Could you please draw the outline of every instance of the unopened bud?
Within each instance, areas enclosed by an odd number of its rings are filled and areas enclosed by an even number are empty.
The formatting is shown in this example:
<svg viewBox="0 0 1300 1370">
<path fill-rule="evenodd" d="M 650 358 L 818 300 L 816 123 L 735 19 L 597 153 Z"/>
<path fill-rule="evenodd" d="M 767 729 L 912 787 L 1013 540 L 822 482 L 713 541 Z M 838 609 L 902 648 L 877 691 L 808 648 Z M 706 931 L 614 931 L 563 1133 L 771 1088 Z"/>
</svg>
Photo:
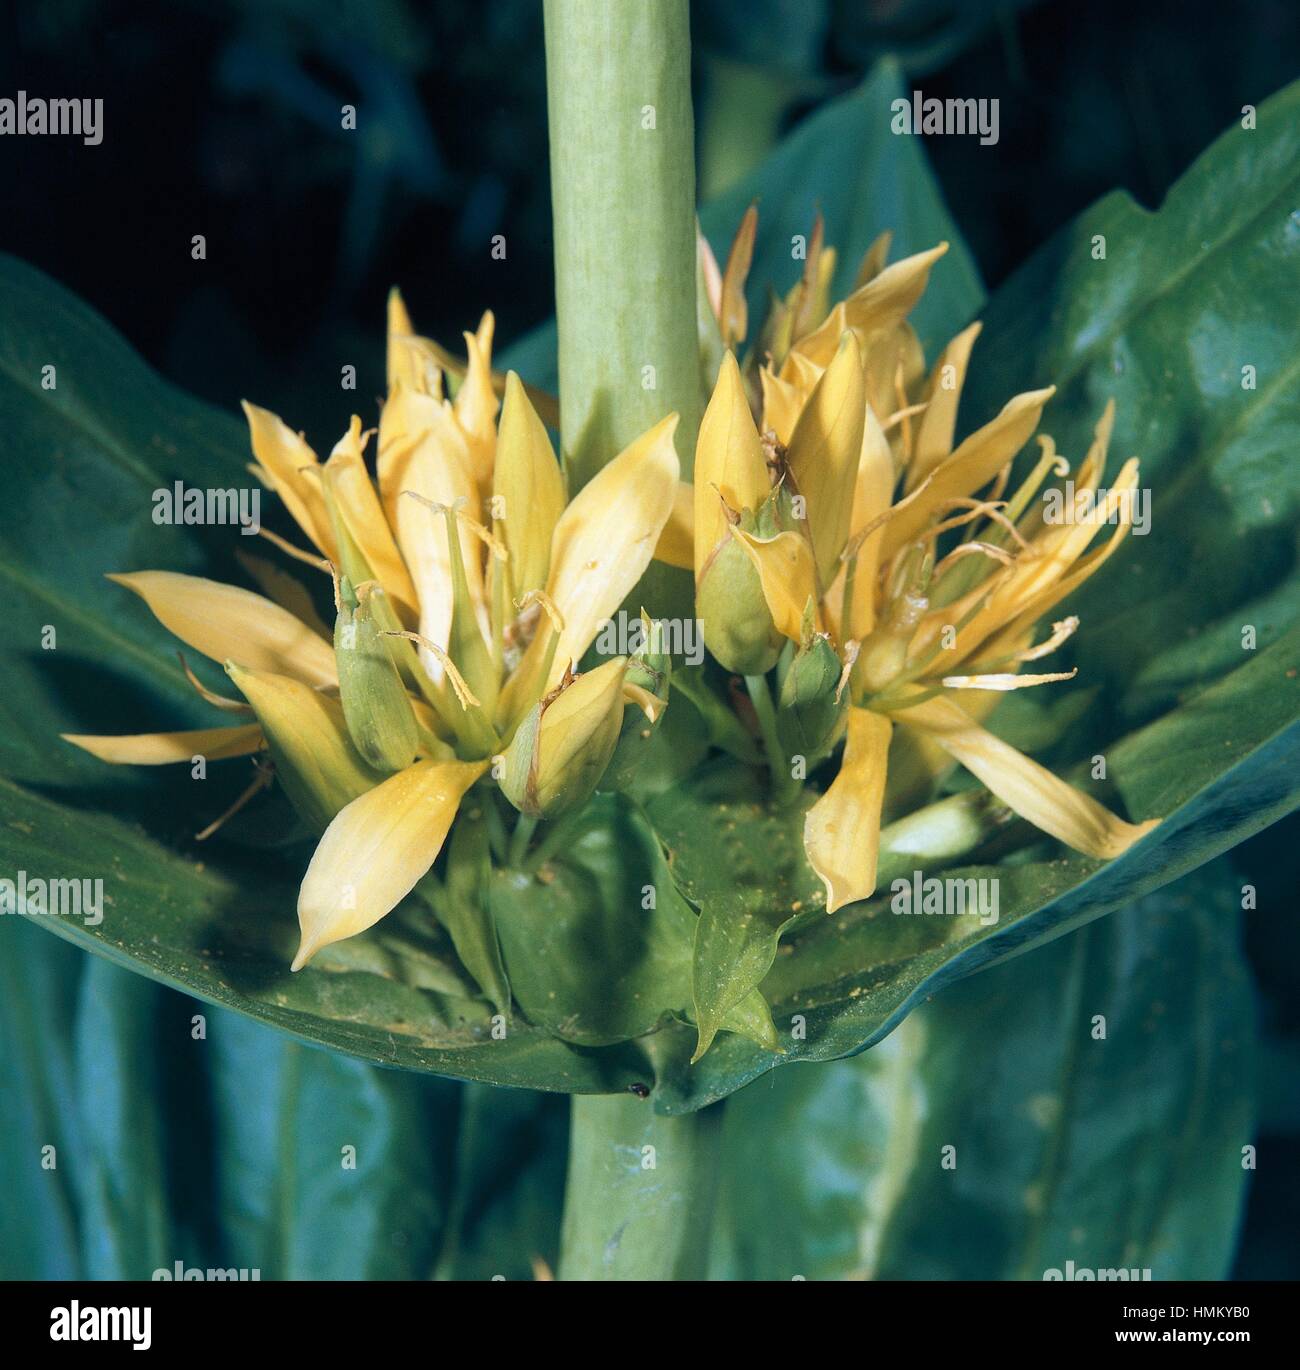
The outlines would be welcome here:
<svg viewBox="0 0 1300 1370">
<path fill-rule="evenodd" d="M 382 631 L 388 616 L 375 611 L 385 599 L 383 589 L 373 584 L 363 587 L 359 597 L 345 580 L 335 628 L 335 649 L 343 712 L 351 738 L 362 758 L 375 769 L 391 774 L 413 762 L 418 744 L 418 728 L 413 708 L 392 658 L 390 640 Z"/>
<path fill-rule="evenodd" d="M 623 685 L 628 660 L 619 657 L 590 672 L 572 678 L 535 704 L 519 727 L 506 752 L 501 788 L 512 804 L 523 813 L 533 817 L 554 818 L 582 804 L 590 797 L 603 776 L 619 739 L 624 709 Z"/>
</svg>

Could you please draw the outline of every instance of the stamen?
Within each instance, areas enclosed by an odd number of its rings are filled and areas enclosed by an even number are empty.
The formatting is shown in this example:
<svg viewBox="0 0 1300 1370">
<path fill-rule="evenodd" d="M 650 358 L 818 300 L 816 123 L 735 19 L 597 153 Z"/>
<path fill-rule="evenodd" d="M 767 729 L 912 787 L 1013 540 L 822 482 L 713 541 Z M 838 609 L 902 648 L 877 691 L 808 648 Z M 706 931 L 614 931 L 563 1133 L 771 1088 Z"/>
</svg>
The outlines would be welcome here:
<svg viewBox="0 0 1300 1370">
<path fill-rule="evenodd" d="M 1043 643 L 1015 654 L 1014 660 L 1025 662 L 1036 660 L 1052 653 L 1071 637 L 1078 628 L 1080 621 L 1078 617 L 1073 615 L 1052 625 L 1052 633 Z"/>
<path fill-rule="evenodd" d="M 1000 547 L 984 542 L 974 541 L 960 544 L 944 557 L 936 566 L 934 574 L 936 581 L 954 564 L 968 555 L 982 555 L 998 562 L 1004 566 L 1015 566 L 1015 558 Z"/>
<path fill-rule="evenodd" d="M 265 538 L 281 551 L 293 558 L 316 569 L 327 572 L 331 569 L 327 558 L 304 551 L 263 526 L 258 529 L 259 535 Z"/>
<path fill-rule="evenodd" d="M 256 775 L 251 783 L 221 815 L 195 835 L 195 841 L 205 841 L 246 806 L 260 791 L 270 785 L 275 770 L 272 765 L 254 760 Z"/>
<path fill-rule="evenodd" d="M 850 678 L 853 669 L 857 661 L 861 648 L 861 643 L 856 640 L 850 640 L 845 645 L 845 655 L 843 668 L 836 689 L 834 697 L 835 703 L 839 703 Z"/>
<path fill-rule="evenodd" d="M 545 592 L 539 589 L 534 589 L 527 592 L 516 604 L 522 613 L 536 603 L 546 614 L 556 634 L 565 632 L 564 617 L 552 598 Z"/>
<path fill-rule="evenodd" d="M 887 433 L 896 425 L 914 416 L 925 412 L 930 406 L 930 401 L 923 401 L 896 411 L 889 416 L 881 426 L 881 431 Z"/>
<path fill-rule="evenodd" d="M 913 455 L 911 422 L 906 412 L 908 408 L 903 363 L 900 358 L 895 374 L 894 383 L 896 399 L 898 403 L 898 411 L 901 415 L 902 429 L 901 433 L 902 463 L 904 467 L 910 465 Z"/>
<path fill-rule="evenodd" d="M 190 684 L 203 699 L 217 708 L 227 712 L 248 714 L 253 712 L 252 707 L 245 701 L 232 699 L 221 695 L 209 689 L 197 678 L 188 665 L 182 653 L 178 651 L 177 655 L 185 675 Z"/>
<path fill-rule="evenodd" d="M 481 704 L 455 666 L 447 652 L 430 639 L 416 632 L 405 630 L 384 630 L 384 635 L 401 637 L 414 642 L 434 655 L 443 665 L 458 700 L 463 710 L 481 708 Z"/>
<path fill-rule="evenodd" d="M 943 677 L 941 683 L 945 688 L 999 691 L 1009 691 L 1072 679 L 1078 673 L 1076 668 L 1068 672 L 1033 675 L 1024 675 L 1008 673 Z"/>
<path fill-rule="evenodd" d="M 866 540 L 877 530 L 910 505 L 925 492 L 933 477 L 933 472 L 915 490 L 871 521 L 850 538 L 841 556 L 842 561 L 847 561 L 857 556 Z"/>
</svg>

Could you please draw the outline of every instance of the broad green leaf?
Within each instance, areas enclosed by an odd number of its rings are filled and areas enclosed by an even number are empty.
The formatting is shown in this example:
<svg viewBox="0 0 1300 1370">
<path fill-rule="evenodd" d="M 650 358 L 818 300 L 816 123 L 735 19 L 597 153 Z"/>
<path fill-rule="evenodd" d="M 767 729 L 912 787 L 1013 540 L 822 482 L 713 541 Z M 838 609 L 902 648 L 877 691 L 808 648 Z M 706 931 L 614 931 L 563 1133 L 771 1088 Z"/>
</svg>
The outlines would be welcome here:
<svg viewBox="0 0 1300 1370">
<path fill-rule="evenodd" d="M 123 982 L 108 963 L 96 958 L 87 968 L 79 989 L 73 1045 L 75 1064 L 74 1087 L 81 1126 L 76 1147 L 60 1159 L 70 1172 L 80 1211 L 84 1275 L 92 1279 L 148 1279 L 158 1268 L 170 1265 L 175 1239 L 169 1225 L 165 1186 L 162 1062 L 157 1039 L 159 988 L 138 976 Z"/>
<path fill-rule="evenodd" d="M 174 854 L 135 829 L 105 814 L 79 814 L 0 780 L 0 869 L 100 874 L 105 882 L 105 919 L 95 927 L 71 917 L 32 917 L 40 926 L 101 955 L 214 1004 L 234 1008 L 306 1041 L 384 1064 L 536 1088 L 597 1091 L 624 1088 L 645 1074 L 636 1053 L 622 1049 L 599 1054 L 578 1052 L 544 1032 L 516 1022 L 500 1041 L 491 1032 L 491 1008 L 475 994 L 428 909 L 410 900 L 365 937 L 330 947 L 305 970 L 291 975 L 286 968 L 296 938 L 295 885 L 283 877 L 222 868 Z"/>
<path fill-rule="evenodd" d="M 693 999 L 700 1033 L 697 1052 L 703 1055 L 730 1013 L 758 986 L 773 964 L 780 935 L 788 927 L 824 907 L 820 882 L 805 862 L 802 843 L 802 813 L 773 813 L 759 798 L 765 781 L 752 771 L 727 764 L 710 767 L 651 803 L 649 812 L 659 837 L 670 855 L 673 881 L 699 911 L 692 960 Z"/>
<path fill-rule="evenodd" d="M 984 927 L 977 918 L 902 917 L 891 911 L 892 892 L 886 885 L 868 902 L 852 905 L 797 931 L 762 984 L 786 1054 L 775 1057 L 734 1036 L 722 1036 L 704 1059 L 688 1071 L 689 1044 L 679 1036 L 661 1045 L 659 1104 L 672 1112 L 697 1108 L 724 1096 L 776 1065 L 839 1057 L 877 1043 L 920 1003 L 961 977 L 1112 911 L 1196 868 L 1290 812 L 1300 800 L 1300 729 L 1287 683 L 1300 669 L 1300 629 L 1165 717 L 1107 749 L 1110 773 L 1126 808 L 1138 818 L 1164 813 L 1165 821 L 1123 856 L 1106 864 L 1069 853 L 994 865 L 967 865 L 945 871 L 945 877 L 999 880 L 998 922 Z"/>
<path fill-rule="evenodd" d="M 437 1278 L 463 1280 L 494 1278 L 529 1279 L 541 1273 L 537 1261 L 553 1273 L 557 1266 L 568 1137 L 569 1101 L 533 1091 L 505 1090 L 470 1082 L 461 1088 L 452 1205 L 435 1272 Z"/>
<path fill-rule="evenodd" d="M 493 873 L 490 899 L 514 993 L 527 1019 L 567 1041 L 595 1047 L 652 1032 L 668 1015 L 685 1013 L 690 1003 L 690 952 L 695 920 L 677 892 L 651 829 L 627 803 L 608 795 L 592 801 L 560 850 L 534 872 L 501 869 Z"/>
<path fill-rule="evenodd" d="M 226 1268 L 261 1270 L 260 1279 L 424 1279 L 432 1272 L 447 1217 L 456 1117 L 456 1086 L 375 1068 L 336 1054 L 309 1049 L 270 1033 L 244 1015 L 218 1011 L 208 1017 L 206 1045 L 212 1082 L 216 1197 L 226 1239 Z"/>
<path fill-rule="evenodd" d="M 0 1118 L 0 1163 L 8 1180 L 0 1189 L 0 1279 L 73 1279 L 81 1274 L 76 1194 L 71 1170 L 79 1127 L 75 1080 L 76 1067 L 68 1026 L 74 1017 L 78 985 L 89 960 L 72 948 L 40 934 L 14 917 L 0 917 Z M 53 1147 L 54 1167 L 42 1164 L 45 1147 Z"/>
<path fill-rule="evenodd" d="M 1295 533 L 1300 493 L 1294 454 L 1300 431 L 1300 323 L 1291 304 L 1300 286 L 1300 85 L 1292 85 L 1258 107 L 1255 128 L 1232 127 L 1203 154 L 1152 213 L 1118 191 L 1101 199 L 1036 255 L 991 299 L 963 398 L 962 422 L 972 425 L 994 414 L 1010 391 L 1053 382 L 1059 391 L 1044 413 L 1043 426 L 1071 458 L 1080 458 L 1107 398 L 1117 402 L 1111 473 L 1131 454 L 1141 457 L 1141 483 L 1151 494 L 1150 533 L 1134 537 L 1073 603 L 1083 622 L 1072 644 L 1082 669 L 1079 683 L 1106 686 L 1102 704 L 1116 715 L 1114 727 L 1132 728 L 1243 661 L 1243 630 L 1250 625 L 1259 648 L 1277 640 L 1298 614 Z"/>
<path fill-rule="evenodd" d="M 1150 1269 L 1152 1279 L 1223 1279 L 1229 1271 L 1246 1178 L 1242 1148 L 1252 1137 L 1253 1001 L 1238 944 L 1239 881 L 1228 861 L 1219 861 L 1093 925 L 964 983 L 912 1015 L 890 1038 L 869 1052 L 813 1070 L 786 1071 L 730 1100 L 724 1115 L 723 1176 L 711 1274 L 716 1278 L 1042 1279 L 1047 1270 Z"/>
</svg>

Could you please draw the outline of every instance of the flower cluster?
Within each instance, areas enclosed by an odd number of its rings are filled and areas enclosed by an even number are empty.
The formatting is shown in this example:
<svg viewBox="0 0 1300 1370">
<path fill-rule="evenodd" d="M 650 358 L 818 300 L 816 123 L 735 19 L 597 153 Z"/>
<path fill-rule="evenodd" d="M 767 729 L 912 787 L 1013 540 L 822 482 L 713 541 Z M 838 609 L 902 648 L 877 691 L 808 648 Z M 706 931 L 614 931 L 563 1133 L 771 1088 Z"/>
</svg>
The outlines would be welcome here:
<svg viewBox="0 0 1300 1370">
<path fill-rule="evenodd" d="M 852 295 L 830 308 L 825 297 L 835 261 L 817 226 L 801 282 L 774 309 L 743 369 L 727 349 L 701 429 L 694 476 L 692 563 L 706 644 L 722 667 L 747 677 L 776 771 L 796 757 L 809 767 L 844 743 L 838 772 L 805 818 L 807 859 L 824 883 L 829 911 L 874 891 L 882 808 L 888 784 L 896 798 L 954 757 L 1016 813 L 1076 850 L 1105 859 L 1119 854 L 1154 824 L 1128 824 L 979 725 L 1002 692 L 1068 679 L 1072 673 L 1031 674 L 1020 669 L 1059 648 L 1079 625 L 1074 617 L 1055 622 L 1045 640 L 1033 646 L 1037 622 L 1112 556 L 1129 532 L 1139 463 L 1129 460 L 1087 521 L 1052 525 L 1035 499 L 1049 476 L 1071 474 L 1049 436 L 1040 436 L 1041 458 L 1013 489 L 1012 462 L 1036 429 L 1052 388 L 1015 395 L 995 418 L 954 447 L 957 408 L 979 323 L 955 336 L 928 372 L 908 318 L 946 244 L 886 266 L 889 240 L 883 236 L 868 252 Z M 713 311 L 724 346 L 742 342 L 747 324 L 739 301 L 754 231 L 753 210 L 740 229 L 724 276 L 704 255 Z M 1072 482 L 1090 496 L 1099 489 L 1113 418 L 1109 405 Z M 1101 547 L 1087 550 L 1104 523 L 1118 525 Z M 762 677 L 775 670 L 777 706 Z"/>
<path fill-rule="evenodd" d="M 582 668 L 602 625 L 627 602 L 653 558 L 691 570 L 705 645 L 716 663 L 695 686 L 725 694 L 726 677 L 743 677 L 749 692 L 739 721 L 760 738 L 771 768 L 774 804 L 795 803 L 803 776 L 829 777 L 804 816 L 804 848 L 832 911 L 874 892 L 883 811 L 915 808 L 955 760 L 1012 810 L 1081 853 L 1111 858 L 1144 833 L 984 729 L 981 721 L 1003 692 L 1070 678 L 1023 670 L 1059 647 L 1078 625 L 1065 617 L 1036 643 L 1038 622 L 1117 551 L 1128 531 L 1137 460 L 1127 462 L 1089 521 L 1049 523 L 1039 495 L 1061 475 L 1089 496 L 1099 491 L 1113 419 L 1108 406 L 1084 461 L 1073 472 L 1044 435 L 1040 459 L 1013 485 L 1012 463 L 1036 430 L 1051 388 L 1015 396 L 994 419 L 955 445 L 957 409 L 978 323 L 957 335 L 928 370 L 908 318 L 946 244 L 889 265 L 887 236 L 870 249 L 849 298 L 829 303 L 834 254 L 816 229 L 801 282 L 772 308 L 755 345 L 736 359 L 749 329 L 743 291 L 757 223 L 751 209 L 722 272 L 701 244 L 702 347 L 709 398 L 696 445 L 693 486 L 681 483 L 671 414 L 612 459 L 572 500 L 547 432 L 554 403 L 491 369 L 492 315 L 467 335 L 464 363 L 415 333 L 399 295 L 389 299 L 388 381 L 371 468 L 357 417 L 325 462 L 274 414 L 246 404 L 257 478 L 278 495 L 311 547 L 266 534 L 283 552 L 332 576 L 336 622 L 330 631 L 303 585 L 282 569 L 247 559 L 265 594 L 167 571 L 117 575 L 180 640 L 223 665 L 243 699 L 221 696 L 186 674 L 210 705 L 246 717 L 231 727 L 138 736 L 69 738 L 106 761 L 143 764 L 268 753 L 245 799 L 274 776 L 320 840 L 300 888 L 298 969 L 323 947 L 366 930 L 389 912 L 429 873 L 472 786 L 496 787 L 521 814 L 511 856 L 525 849 L 533 823 L 580 809 L 610 775 L 625 774 L 670 699 L 671 666 L 648 620 L 639 650 Z M 1091 546 L 1102 523 L 1118 524 L 1101 546 Z"/>
<path fill-rule="evenodd" d="M 572 501 L 538 409 L 515 373 L 499 378 L 491 371 L 492 314 L 466 340 L 465 366 L 416 333 L 396 292 L 389 304 L 388 392 L 379 423 L 374 477 L 364 460 L 369 435 L 356 417 L 325 463 L 274 414 L 246 404 L 257 478 L 279 496 L 315 551 L 269 536 L 288 554 L 334 575 L 336 622 L 331 634 L 301 583 L 263 563 L 250 563 L 267 595 L 187 575 L 150 570 L 111 577 L 140 595 L 163 625 L 192 648 L 223 664 L 244 700 L 226 699 L 190 679 L 209 703 L 253 718 L 233 727 L 122 737 L 69 736 L 70 740 L 110 763 L 149 764 L 270 752 L 251 793 L 273 772 L 303 819 L 322 836 L 299 892 L 300 968 L 321 948 L 369 928 L 398 904 L 435 863 L 466 792 L 488 774 L 526 819 L 552 818 L 586 802 L 627 734 L 657 722 L 667 695 L 666 676 L 651 649 L 575 673 L 603 622 L 618 609 L 645 572 L 673 505 L 679 473 L 670 415 L 612 459 Z"/>
</svg>

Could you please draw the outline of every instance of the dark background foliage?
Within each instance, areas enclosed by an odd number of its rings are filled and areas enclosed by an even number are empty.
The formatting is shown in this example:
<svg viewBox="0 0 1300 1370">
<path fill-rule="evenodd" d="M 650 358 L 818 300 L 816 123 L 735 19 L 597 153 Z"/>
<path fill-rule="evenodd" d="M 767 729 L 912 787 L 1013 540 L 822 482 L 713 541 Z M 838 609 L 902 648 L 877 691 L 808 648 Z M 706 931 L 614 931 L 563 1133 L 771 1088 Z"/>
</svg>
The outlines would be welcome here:
<svg viewBox="0 0 1300 1370">
<path fill-rule="evenodd" d="M 550 316 L 552 272 L 540 5 L 534 0 L 336 0 L 172 0 L 47 0 L 0 7 L 0 92 L 104 99 L 104 141 L 0 139 L 0 246 L 57 278 L 110 320 L 156 369 L 185 389 L 230 411 L 242 396 L 271 407 L 327 444 L 340 422 L 339 367 L 356 364 L 364 397 L 382 385 L 382 295 L 401 283 L 421 330 L 452 344 L 489 303 L 507 343 Z M 926 139 L 926 150 L 952 212 L 990 288 L 1101 193 L 1119 186 L 1151 206 L 1219 131 L 1294 75 L 1300 55 L 1300 9 L 1290 0 L 1252 0 L 1250 6 L 1158 0 L 1029 3 L 946 0 L 694 0 L 701 191 L 722 191 L 806 113 L 854 84 L 878 56 L 892 53 L 926 95 L 999 98 L 1001 141 L 990 150 L 961 139 Z M 1261 996 L 1261 1168 L 1253 1180 L 1238 1274 L 1273 1276 L 1300 1274 L 1293 1243 L 1300 1150 L 1293 1083 L 1300 1040 L 1298 942 L 1289 895 L 1297 886 L 1295 820 L 1263 833 L 1233 854 L 1238 873 L 1261 886 L 1260 909 L 1245 924 Z M 340 129 L 339 107 L 364 102 L 368 115 L 355 133 Z M 489 240 L 506 234 L 507 260 L 490 259 Z M 207 260 L 191 259 L 192 235 L 206 236 Z"/>
</svg>

